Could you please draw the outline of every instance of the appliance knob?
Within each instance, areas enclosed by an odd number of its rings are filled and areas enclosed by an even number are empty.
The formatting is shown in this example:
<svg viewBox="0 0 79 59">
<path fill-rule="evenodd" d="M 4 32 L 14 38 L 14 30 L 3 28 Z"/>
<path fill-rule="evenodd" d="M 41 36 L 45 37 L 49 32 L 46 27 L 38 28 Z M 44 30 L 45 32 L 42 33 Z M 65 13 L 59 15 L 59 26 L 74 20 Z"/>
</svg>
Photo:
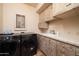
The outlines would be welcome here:
<svg viewBox="0 0 79 59">
<path fill-rule="evenodd" d="M 17 41 L 20 42 L 20 40 Z"/>
<path fill-rule="evenodd" d="M 31 47 L 30 49 L 33 50 L 35 48 Z"/>
</svg>

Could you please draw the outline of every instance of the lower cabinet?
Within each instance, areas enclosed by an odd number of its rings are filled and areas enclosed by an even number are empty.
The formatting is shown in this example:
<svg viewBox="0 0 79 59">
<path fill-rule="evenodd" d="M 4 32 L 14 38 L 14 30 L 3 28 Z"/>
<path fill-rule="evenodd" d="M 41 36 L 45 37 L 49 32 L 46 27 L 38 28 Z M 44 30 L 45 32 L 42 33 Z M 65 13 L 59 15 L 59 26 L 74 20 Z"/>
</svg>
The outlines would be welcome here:
<svg viewBox="0 0 79 59">
<path fill-rule="evenodd" d="M 49 40 L 51 40 L 45 37 L 43 37 L 44 43 L 45 43 L 44 50 L 45 54 L 49 56 L 50 54 L 50 45 Z M 48 42 L 48 43 L 47 44 L 47 42 Z"/>
<path fill-rule="evenodd" d="M 69 44 L 64 43 L 60 42 L 57 42 L 57 56 L 74 56 L 75 54 L 75 47 Z"/>
<path fill-rule="evenodd" d="M 45 43 L 43 39 L 43 36 L 37 36 L 39 37 L 38 40 L 38 45 L 39 49 L 41 49 L 43 51 L 45 47 Z"/>
<path fill-rule="evenodd" d="M 43 36 L 39 36 L 39 41 L 38 39 L 39 44 L 39 48 L 48 56 L 55 56 L 56 54 L 56 41 Z"/>
<path fill-rule="evenodd" d="M 50 51 L 49 46 L 49 39 L 47 39 L 47 38 L 43 36 L 39 36 L 39 41 L 38 39 L 39 44 L 39 48 L 47 55 L 49 55 Z"/>
<path fill-rule="evenodd" d="M 48 55 L 52 56 L 56 56 L 56 41 L 52 39 L 50 39 L 50 54 Z"/>
<path fill-rule="evenodd" d="M 77 56 L 79 56 L 79 47 L 76 47 L 75 54 Z"/>
<path fill-rule="evenodd" d="M 70 44 L 59 41 L 58 41 L 54 39 L 49 38 L 41 35 L 39 35 L 39 39 L 38 40 L 39 44 L 39 48 L 48 56 L 79 56 L 79 47 L 74 46 Z"/>
</svg>

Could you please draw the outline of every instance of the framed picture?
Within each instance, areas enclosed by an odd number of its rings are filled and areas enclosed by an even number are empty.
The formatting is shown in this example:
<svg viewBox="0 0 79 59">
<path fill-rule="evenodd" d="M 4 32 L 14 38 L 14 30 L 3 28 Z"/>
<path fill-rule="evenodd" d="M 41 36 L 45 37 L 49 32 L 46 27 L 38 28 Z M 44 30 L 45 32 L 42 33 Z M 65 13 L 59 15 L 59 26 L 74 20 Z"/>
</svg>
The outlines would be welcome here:
<svg viewBox="0 0 79 59">
<path fill-rule="evenodd" d="M 25 16 L 23 15 L 16 14 L 16 28 L 25 28 Z"/>
</svg>

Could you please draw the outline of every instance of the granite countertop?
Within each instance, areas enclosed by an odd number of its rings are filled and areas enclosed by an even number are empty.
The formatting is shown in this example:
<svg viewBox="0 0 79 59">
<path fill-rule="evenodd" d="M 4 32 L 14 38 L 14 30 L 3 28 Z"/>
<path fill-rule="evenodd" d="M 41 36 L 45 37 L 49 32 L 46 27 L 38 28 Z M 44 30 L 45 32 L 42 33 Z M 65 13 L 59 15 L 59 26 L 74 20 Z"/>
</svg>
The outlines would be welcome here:
<svg viewBox="0 0 79 59">
<path fill-rule="evenodd" d="M 37 33 L 40 35 L 46 36 L 46 37 L 57 40 L 71 44 L 77 46 L 79 46 L 79 39 L 77 39 L 69 37 L 59 36 L 47 33 L 48 34 L 44 33 Z"/>
</svg>

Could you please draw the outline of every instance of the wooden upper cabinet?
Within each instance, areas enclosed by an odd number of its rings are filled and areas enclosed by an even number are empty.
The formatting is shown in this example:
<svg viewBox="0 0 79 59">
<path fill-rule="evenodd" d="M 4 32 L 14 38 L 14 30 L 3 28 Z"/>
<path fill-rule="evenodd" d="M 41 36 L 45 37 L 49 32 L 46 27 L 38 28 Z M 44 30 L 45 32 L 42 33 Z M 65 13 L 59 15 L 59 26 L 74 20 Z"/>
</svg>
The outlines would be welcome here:
<svg viewBox="0 0 79 59">
<path fill-rule="evenodd" d="M 38 25 L 39 28 L 44 29 L 48 29 L 49 28 L 48 24 L 44 22 L 40 22 Z"/>
<path fill-rule="evenodd" d="M 63 12 L 64 8 L 65 10 L 64 3 L 54 3 L 53 6 L 53 16 L 55 16 Z"/>
<path fill-rule="evenodd" d="M 39 22 L 45 21 L 44 20 L 43 14 L 42 12 L 39 16 Z"/>
<path fill-rule="evenodd" d="M 45 22 L 48 21 L 52 20 L 53 18 L 52 9 L 52 5 L 50 5 L 50 6 L 46 8 L 44 12 L 45 12 Z"/>
<path fill-rule="evenodd" d="M 79 4 L 77 3 L 54 3 L 53 6 L 53 16 L 55 16 L 59 14 L 63 13 L 71 9 L 79 6 Z"/>
<path fill-rule="evenodd" d="M 47 22 L 49 22 L 53 20 L 60 19 L 62 18 L 57 17 L 55 16 L 62 14 L 63 14 L 63 13 L 68 11 L 71 12 L 68 14 L 73 13 L 68 10 L 70 10 L 74 8 L 79 7 L 79 3 L 45 3 L 45 5 L 44 3 L 38 11 L 37 11 L 39 15 L 39 19 L 42 23 L 42 21 Z"/>
<path fill-rule="evenodd" d="M 48 29 L 48 25 L 45 21 L 45 13 L 43 11 L 39 16 L 39 22 L 38 26 L 39 28 Z"/>
<path fill-rule="evenodd" d="M 43 8 L 45 9 L 43 10 L 39 13 L 39 19 L 42 23 L 43 20 L 45 22 L 51 20 L 53 17 L 52 11 L 53 13 L 52 8 L 52 3 L 48 4 L 45 4 L 45 8 L 43 6 L 42 10 Z"/>
<path fill-rule="evenodd" d="M 52 8 L 52 4 L 50 3 L 51 4 L 47 3 L 49 4 L 45 4 L 44 3 L 45 7 L 43 5 L 43 8 L 46 8 L 44 10 L 40 11 L 39 16 L 39 26 L 38 27 L 42 29 L 48 29 L 48 27 L 49 27 L 47 22 L 45 22 L 51 20 L 52 16 L 51 18 L 52 14 L 51 16 L 52 12 L 51 14 Z M 41 10 L 41 9 L 40 8 L 40 10 Z"/>
</svg>

